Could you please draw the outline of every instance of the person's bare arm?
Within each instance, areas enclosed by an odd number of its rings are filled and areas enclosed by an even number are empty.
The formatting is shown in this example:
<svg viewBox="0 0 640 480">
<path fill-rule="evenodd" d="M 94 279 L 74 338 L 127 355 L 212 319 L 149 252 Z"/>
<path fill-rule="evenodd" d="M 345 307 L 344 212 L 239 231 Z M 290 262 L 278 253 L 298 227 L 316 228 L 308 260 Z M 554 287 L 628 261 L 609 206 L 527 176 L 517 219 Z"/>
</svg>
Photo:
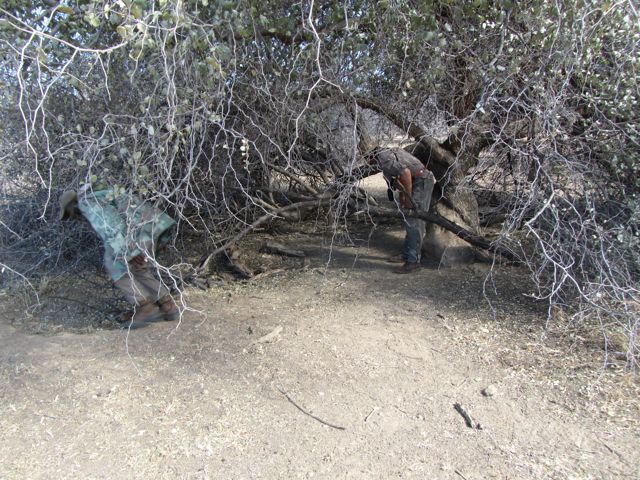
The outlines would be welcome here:
<svg viewBox="0 0 640 480">
<path fill-rule="evenodd" d="M 397 177 L 397 181 L 400 186 L 400 203 L 401 207 L 408 209 L 413 208 L 413 203 L 411 198 L 412 192 L 412 177 L 411 172 L 409 168 L 405 168 L 403 172 Z"/>
</svg>

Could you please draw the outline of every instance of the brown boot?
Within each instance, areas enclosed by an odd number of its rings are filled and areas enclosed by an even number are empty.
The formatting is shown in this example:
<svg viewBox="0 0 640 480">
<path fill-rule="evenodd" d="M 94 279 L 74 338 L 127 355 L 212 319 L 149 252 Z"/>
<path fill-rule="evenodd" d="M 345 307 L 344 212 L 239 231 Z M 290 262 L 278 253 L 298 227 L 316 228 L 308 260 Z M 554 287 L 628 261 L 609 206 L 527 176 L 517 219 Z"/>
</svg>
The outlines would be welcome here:
<svg viewBox="0 0 640 480">
<path fill-rule="evenodd" d="M 413 263 L 405 262 L 402 266 L 392 271 L 395 273 L 402 274 L 404 274 L 411 273 L 417 271 L 420 267 L 419 263 Z"/>
<path fill-rule="evenodd" d="M 162 313 L 165 321 L 173 321 L 179 318 L 180 312 L 173 299 L 170 295 L 166 295 L 157 302 Z"/>
<path fill-rule="evenodd" d="M 153 302 L 147 301 L 147 302 L 134 306 L 134 313 L 129 322 L 124 323 L 123 327 L 127 329 L 135 329 L 143 327 L 150 323 L 163 319 L 163 315 L 159 308 Z"/>
</svg>

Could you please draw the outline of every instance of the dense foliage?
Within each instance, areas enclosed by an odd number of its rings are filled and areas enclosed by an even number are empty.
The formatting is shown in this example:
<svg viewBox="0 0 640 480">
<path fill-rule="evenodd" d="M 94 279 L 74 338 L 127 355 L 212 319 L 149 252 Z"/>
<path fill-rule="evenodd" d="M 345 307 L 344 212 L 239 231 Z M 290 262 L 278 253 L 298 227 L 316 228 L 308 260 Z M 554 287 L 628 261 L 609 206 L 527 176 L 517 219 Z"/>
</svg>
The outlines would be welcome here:
<svg viewBox="0 0 640 480">
<path fill-rule="evenodd" d="M 52 201 L 62 189 L 87 183 L 137 191 L 170 207 L 184 228 L 200 231 L 209 249 L 258 218 L 297 201 L 331 196 L 332 218 L 346 223 L 355 183 L 344 180 L 360 162 L 365 145 L 385 141 L 370 120 L 372 110 L 426 148 L 444 201 L 456 208 L 465 192 L 480 202 L 480 211 L 502 219 L 501 240 L 515 246 L 551 308 L 570 306 L 576 320 L 594 319 L 623 331 L 629 341 L 629 365 L 637 353 L 638 314 L 640 151 L 638 74 L 640 21 L 634 2 L 529 0 L 525 2 L 364 0 L 298 2 L 202 0 L 48 0 L 40 8 L 21 0 L 8 0 L 0 7 L 2 141 L 2 264 L 29 278 L 41 268 L 56 265 L 65 242 L 55 242 Z M 470 226 L 483 223 L 477 210 L 465 210 Z"/>
</svg>

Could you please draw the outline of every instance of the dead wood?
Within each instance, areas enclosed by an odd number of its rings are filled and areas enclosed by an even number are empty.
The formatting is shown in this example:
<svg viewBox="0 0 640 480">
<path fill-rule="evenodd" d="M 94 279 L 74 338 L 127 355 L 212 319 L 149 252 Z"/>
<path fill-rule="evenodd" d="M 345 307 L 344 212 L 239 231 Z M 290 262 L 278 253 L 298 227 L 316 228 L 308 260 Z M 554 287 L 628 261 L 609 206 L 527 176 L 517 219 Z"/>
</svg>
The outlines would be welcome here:
<svg viewBox="0 0 640 480">
<path fill-rule="evenodd" d="M 260 217 L 241 231 L 226 241 L 219 247 L 202 258 L 195 270 L 198 275 L 205 271 L 212 258 L 229 248 L 259 226 L 268 221 L 278 218 L 278 216 L 289 211 L 301 208 L 314 207 L 319 207 L 328 203 L 330 198 L 321 198 L 323 199 L 306 200 L 281 207 Z"/>
<path fill-rule="evenodd" d="M 453 471 L 464 480 L 467 480 L 467 478 L 458 470 Z"/>
<path fill-rule="evenodd" d="M 274 269 L 262 272 L 255 275 L 250 279 L 251 283 L 261 278 L 273 275 L 287 271 L 287 269 L 283 268 L 277 268 L 279 269 Z"/>
<path fill-rule="evenodd" d="M 462 406 L 461 404 L 457 403 L 454 404 L 454 409 L 464 418 L 466 426 L 470 428 L 474 428 L 481 429 L 479 422 L 478 424 L 474 424 L 474 423 L 470 416 L 465 410 Z"/>
<path fill-rule="evenodd" d="M 414 210 L 408 211 L 401 211 L 369 206 L 366 211 L 368 215 L 379 217 L 407 218 L 405 217 L 419 218 L 437 225 L 451 232 L 472 245 L 491 252 L 496 253 L 509 260 L 519 262 L 519 257 L 511 250 L 504 246 L 474 233 L 439 215 L 429 212 L 423 212 Z"/>
<path fill-rule="evenodd" d="M 235 275 L 240 278 L 244 280 L 249 279 L 253 277 L 253 272 L 245 265 L 241 262 L 237 260 L 232 260 L 230 259 L 228 263 L 228 269 Z"/>
<path fill-rule="evenodd" d="M 429 150 L 429 159 L 449 167 L 455 163 L 456 157 L 454 153 L 443 146 L 434 138 L 428 135 L 418 124 L 411 122 L 399 113 L 389 108 L 364 98 L 360 97 L 356 100 L 360 107 L 370 109 L 384 116 L 393 122 L 402 130 L 406 132 Z"/>
<path fill-rule="evenodd" d="M 367 177 L 374 175 L 380 172 L 380 170 L 374 166 L 365 164 L 354 168 L 337 177 L 332 187 L 344 185 L 348 184 L 352 184 Z"/>
<path fill-rule="evenodd" d="M 345 427 L 335 425 L 324 420 L 318 417 L 307 411 L 297 404 L 286 392 L 279 388 L 278 389 L 279 392 L 286 397 L 286 399 L 300 411 L 304 414 L 308 416 L 325 425 L 338 430 L 345 430 Z"/>
<path fill-rule="evenodd" d="M 273 170 L 285 176 L 295 183 L 303 188 L 309 192 L 312 196 L 317 196 L 319 192 L 318 192 L 313 188 L 305 183 L 300 177 L 295 174 L 277 166 L 269 163 L 266 164 Z"/>
<path fill-rule="evenodd" d="M 304 258 L 305 254 L 303 251 L 290 248 L 278 243 L 272 241 L 268 241 L 262 246 L 262 251 L 269 253 L 272 253 L 287 256 L 299 258 Z"/>
</svg>

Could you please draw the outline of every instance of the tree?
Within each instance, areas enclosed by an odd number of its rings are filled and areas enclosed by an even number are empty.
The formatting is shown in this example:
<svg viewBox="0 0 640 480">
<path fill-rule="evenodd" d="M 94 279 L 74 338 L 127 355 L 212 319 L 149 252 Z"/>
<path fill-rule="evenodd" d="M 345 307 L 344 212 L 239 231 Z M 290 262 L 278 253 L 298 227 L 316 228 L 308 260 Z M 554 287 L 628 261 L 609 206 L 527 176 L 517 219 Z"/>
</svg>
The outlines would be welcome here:
<svg viewBox="0 0 640 480">
<path fill-rule="evenodd" d="M 474 1 L 312 1 L 295 4 L 274 1 L 146 0 L 47 2 L 41 9 L 21 0 L 12 0 L 1 9 L 3 108 L 7 121 L 3 127 L 4 176 L 14 180 L 4 194 L 4 209 L 20 200 L 39 207 L 43 218 L 50 218 L 50 198 L 62 187 L 84 183 L 108 183 L 122 189 L 134 189 L 168 205 L 180 220 L 180 228 L 201 230 L 208 252 L 224 246 L 253 224 L 300 205 L 330 208 L 334 221 L 347 224 L 363 198 L 357 186 L 365 147 L 383 141 L 369 120 L 373 114 L 395 124 L 414 143 L 407 147 L 435 173 L 438 183 L 432 220 L 473 240 L 490 224 L 500 225 L 500 234 L 485 246 L 515 257 L 529 267 L 540 297 L 552 308 L 572 306 L 575 320 L 611 321 L 627 335 L 629 367 L 637 356 L 639 244 L 638 51 L 640 21 L 633 2 Z M 3 244 L 8 251 L 31 238 L 42 244 L 48 226 L 22 228 L 20 218 L 3 219 Z M 446 254 L 453 241 L 432 225 L 428 243 L 431 253 Z M 32 271 L 3 260 L 15 272 Z"/>
</svg>

